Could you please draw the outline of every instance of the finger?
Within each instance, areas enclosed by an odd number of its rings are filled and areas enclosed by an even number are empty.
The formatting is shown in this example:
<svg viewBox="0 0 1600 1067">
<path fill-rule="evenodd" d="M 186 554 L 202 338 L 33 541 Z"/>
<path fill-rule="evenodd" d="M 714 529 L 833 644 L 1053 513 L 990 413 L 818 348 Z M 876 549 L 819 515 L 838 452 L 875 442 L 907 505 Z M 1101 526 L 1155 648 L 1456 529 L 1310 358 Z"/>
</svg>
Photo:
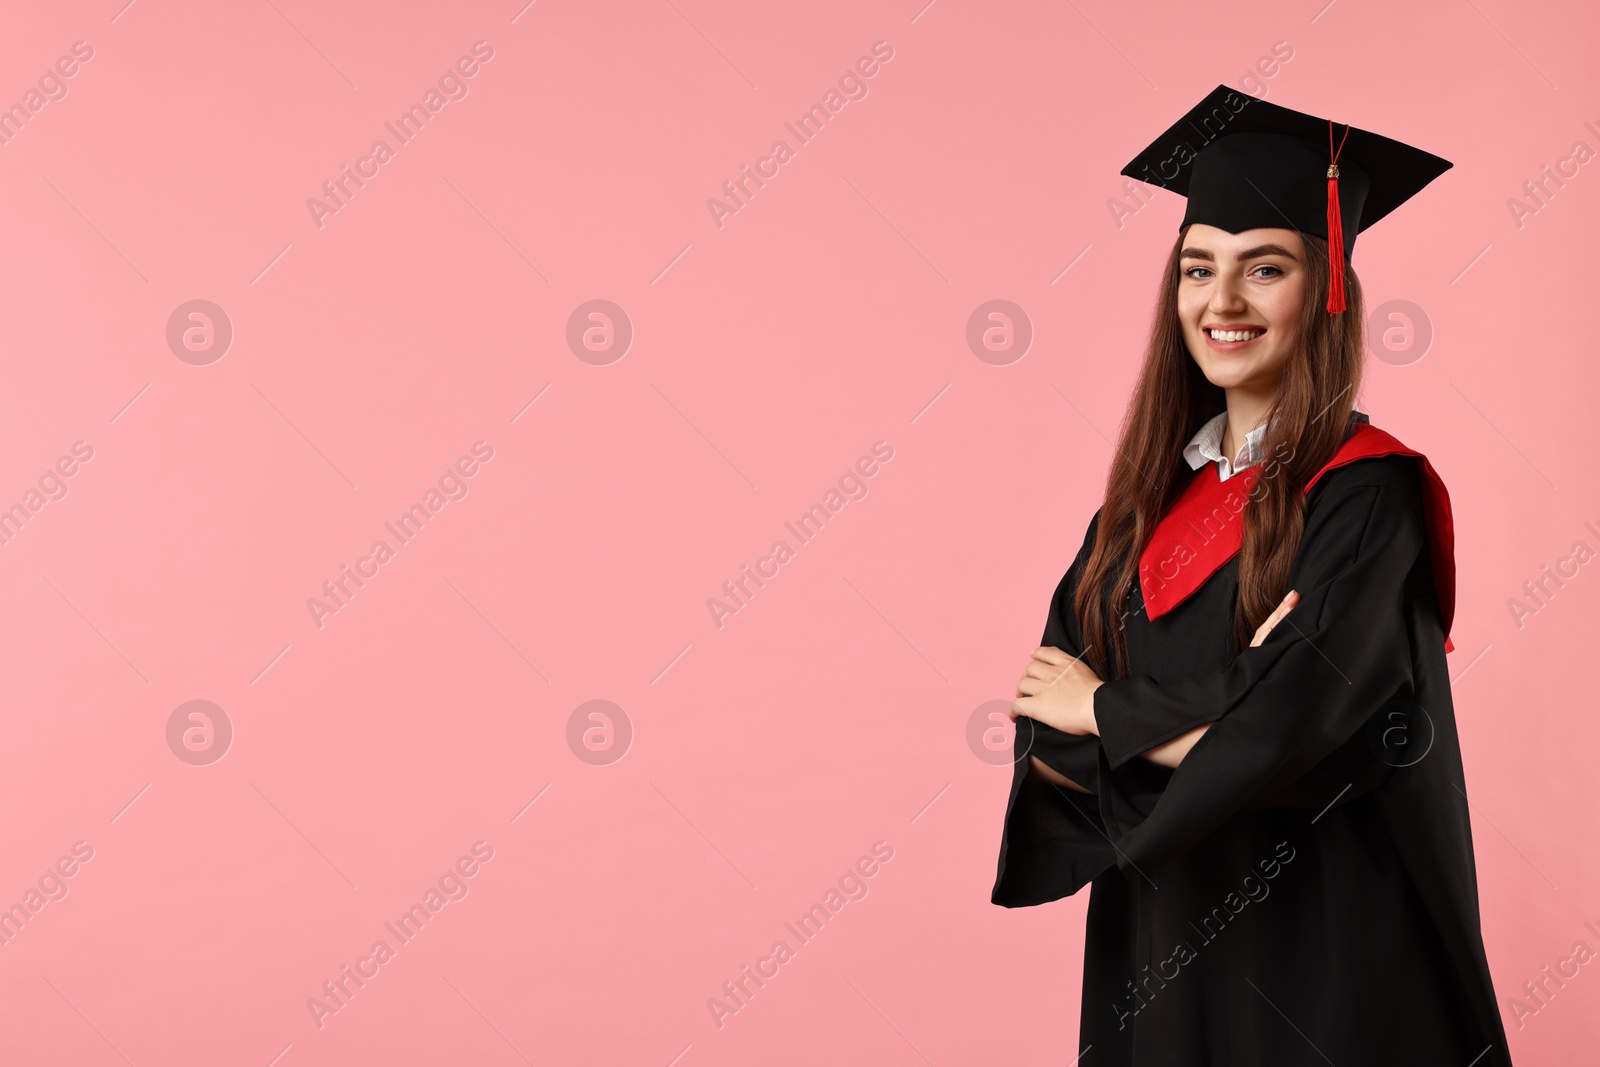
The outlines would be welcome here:
<svg viewBox="0 0 1600 1067">
<path fill-rule="evenodd" d="M 1298 603 L 1298 592 L 1291 590 L 1280 603 L 1269 618 L 1270 628 L 1275 627 L 1277 623 L 1282 621 Z"/>
<path fill-rule="evenodd" d="M 1298 602 L 1298 591 L 1291 590 L 1280 603 L 1277 607 L 1258 628 L 1251 643 L 1251 647 L 1259 646 L 1280 621 L 1289 613 Z"/>
<path fill-rule="evenodd" d="M 1252 647 L 1259 646 L 1275 626 L 1280 617 L 1281 607 L 1271 614 L 1260 624 L 1255 632 L 1251 643 Z"/>
<path fill-rule="evenodd" d="M 1266 618 L 1258 627 L 1252 639 L 1252 647 L 1260 645 L 1274 628 L 1281 617 L 1281 607 Z"/>
<path fill-rule="evenodd" d="M 1078 657 L 1070 657 L 1060 672 L 1060 677 L 1071 673 L 1076 677 L 1082 677 L 1086 675 L 1092 677 L 1097 677 L 1093 667 L 1083 659 Z"/>
<path fill-rule="evenodd" d="M 1052 688 L 1065 679 L 1075 671 L 1079 669 L 1079 665 L 1075 662 L 1068 664 L 1054 674 L 1054 676 L 1049 678 L 1047 688 Z"/>
<path fill-rule="evenodd" d="M 1039 666 L 1043 672 L 1041 676 L 1052 680 L 1067 672 L 1077 669 L 1082 665 L 1082 660 L 1076 657 L 1058 650 L 1052 650 L 1059 653 L 1059 657 L 1048 660 L 1034 659 L 1032 663 Z"/>
<path fill-rule="evenodd" d="M 1029 664 L 1024 673 L 1025 677 L 1039 678 L 1047 681 L 1052 679 L 1061 672 L 1061 668 L 1035 660 L 1029 662 Z"/>
<path fill-rule="evenodd" d="M 1044 646 L 1034 650 L 1033 659 L 1046 663 L 1059 666 L 1070 662 L 1072 658 L 1066 653 L 1058 648 L 1050 646 Z"/>
</svg>

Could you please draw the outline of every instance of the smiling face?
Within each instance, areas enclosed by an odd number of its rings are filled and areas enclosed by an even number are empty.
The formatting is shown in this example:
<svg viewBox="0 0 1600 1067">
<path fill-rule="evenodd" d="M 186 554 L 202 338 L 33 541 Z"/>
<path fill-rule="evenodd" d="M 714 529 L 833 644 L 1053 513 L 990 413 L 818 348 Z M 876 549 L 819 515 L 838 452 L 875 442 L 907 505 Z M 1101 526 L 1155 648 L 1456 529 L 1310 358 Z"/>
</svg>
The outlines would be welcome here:
<svg viewBox="0 0 1600 1067">
<path fill-rule="evenodd" d="M 1188 229 L 1180 255 L 1176 309 L 1187 348 L 1209 381 L 1222 388 L 1267 397 L 1275 393 L 1282 367 L 1297 344 L 1307 285 L 1304 243 L 1294 229 L 1260 228 L 1234 233 L 1198 223 Z"/>
</svg>

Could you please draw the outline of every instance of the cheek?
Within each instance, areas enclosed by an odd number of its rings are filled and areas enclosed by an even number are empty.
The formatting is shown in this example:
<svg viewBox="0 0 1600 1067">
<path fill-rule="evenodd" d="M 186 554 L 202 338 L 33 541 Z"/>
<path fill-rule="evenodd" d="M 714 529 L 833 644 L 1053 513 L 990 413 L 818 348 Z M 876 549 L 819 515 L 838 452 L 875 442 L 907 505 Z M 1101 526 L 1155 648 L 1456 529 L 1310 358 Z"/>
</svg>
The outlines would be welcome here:
<svg viewBox="0 0 1600 1067">
<path fill-rule="evenodd" d="M 1181 324 L 1191 327 L 1196 327 L 1209 302 L 1208 296 L 1198 289 L 1179 288 L 1177 302 L 1177 312 Z"/>
<path fill-rule="evenodd" d="M 1297 329 L 1302 315 L 1305 289 L 1303 275 L 1295 281 L 1275 288 L 1265 309 L 1269 317 L 1271 325 L 1286 335 L 1294 333 Z"/>
</svg>

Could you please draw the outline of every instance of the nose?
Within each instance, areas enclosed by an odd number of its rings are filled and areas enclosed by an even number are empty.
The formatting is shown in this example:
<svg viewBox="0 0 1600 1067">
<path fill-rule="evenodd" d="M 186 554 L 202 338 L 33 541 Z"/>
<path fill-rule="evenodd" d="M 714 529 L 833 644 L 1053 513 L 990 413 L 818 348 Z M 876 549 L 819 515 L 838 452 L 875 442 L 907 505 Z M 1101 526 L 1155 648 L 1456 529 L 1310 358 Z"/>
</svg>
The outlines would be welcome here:
<svg viewBox="0 0 1600 1067">
<path fill-rule="evenodd" d="M 1243 289 L 1243 281 L 1230 273 L 1219 273 L 1214 284 L 1209 309 L 1211 313 L 1220 317 L 1243 311 L 1247 306 Z"/>
</svg>

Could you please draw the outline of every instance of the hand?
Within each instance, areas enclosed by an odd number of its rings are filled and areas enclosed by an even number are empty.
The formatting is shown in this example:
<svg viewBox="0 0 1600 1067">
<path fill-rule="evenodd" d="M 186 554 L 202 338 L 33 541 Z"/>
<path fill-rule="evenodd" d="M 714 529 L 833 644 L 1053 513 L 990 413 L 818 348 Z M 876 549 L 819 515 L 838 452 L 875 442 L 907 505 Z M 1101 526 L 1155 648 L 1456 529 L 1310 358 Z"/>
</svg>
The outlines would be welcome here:
<svg viewBox="0 0 1600 1067">
<path fill-rule="evenodd" d="M 1262 644 L 1266 637 L 1277 624 L 1298 604 L 1300 599 L 1297 591 L 1291 590 L 1284 598 L 1279 605 L 1258 628 L 1249 646 L 1256 647 Z"/>
<path fill-rule="evenodd" d="M 1020 716 L 1026 716 L 1066 733 L 1076 735 L 1098 734 L 1093 707 L 1093 693 L 1104 682 L 1087 664 L 1057 648 L 1048 646 L 1036 649 L 1017 687 L 1017 697 L 1008 712 L 1013 721 Z"/>
</svg>

